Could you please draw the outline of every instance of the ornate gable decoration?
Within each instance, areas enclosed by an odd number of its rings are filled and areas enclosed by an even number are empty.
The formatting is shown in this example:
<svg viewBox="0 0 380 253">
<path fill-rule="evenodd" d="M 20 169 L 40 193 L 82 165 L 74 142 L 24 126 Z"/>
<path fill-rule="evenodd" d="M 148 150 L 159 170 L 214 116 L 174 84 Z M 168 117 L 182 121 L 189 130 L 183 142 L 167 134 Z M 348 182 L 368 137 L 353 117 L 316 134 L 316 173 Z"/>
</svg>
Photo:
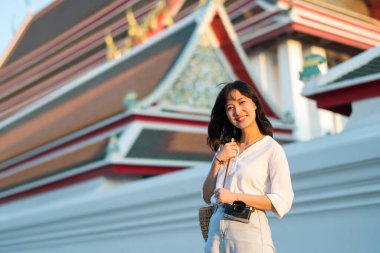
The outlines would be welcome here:
<svg viewBox="0 0 380 253">
<path fill-rule="evenodd" d="M 179 74 L 177 79 L 172 86 L 159 102 L 161 106 L 166 107 L 175 106 L 176 108 L 191 109 L 202 109 L 211 110 L 217 96 L 223 85 L 217 85 L 236 79 L 223 61 L 222 57 L 218 51 L 218 49 L 213 46 L 207 36 L 203 35 L 200 39 L 196 48 L 187 64 L 183 69 L 182 73 Z"/>
</svg>

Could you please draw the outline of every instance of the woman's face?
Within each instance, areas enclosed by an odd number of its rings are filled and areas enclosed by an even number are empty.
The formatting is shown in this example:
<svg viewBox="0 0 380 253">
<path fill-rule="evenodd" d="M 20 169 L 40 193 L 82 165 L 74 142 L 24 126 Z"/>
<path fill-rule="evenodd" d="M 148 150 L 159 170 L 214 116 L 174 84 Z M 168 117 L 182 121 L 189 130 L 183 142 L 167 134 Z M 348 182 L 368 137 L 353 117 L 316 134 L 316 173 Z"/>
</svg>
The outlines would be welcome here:
<svg viewBox="0 0 380 253">
<path fill-rule="evenodd" d="M 228 118 L 232 124 L 236 127 L 240 129 L 245 129 L 256 125 L 256 106 L 254 102 L 249 98 L 243 95 L 237 90 L 233 90 L 228 94 L 225 108 Z"/>
</svg>

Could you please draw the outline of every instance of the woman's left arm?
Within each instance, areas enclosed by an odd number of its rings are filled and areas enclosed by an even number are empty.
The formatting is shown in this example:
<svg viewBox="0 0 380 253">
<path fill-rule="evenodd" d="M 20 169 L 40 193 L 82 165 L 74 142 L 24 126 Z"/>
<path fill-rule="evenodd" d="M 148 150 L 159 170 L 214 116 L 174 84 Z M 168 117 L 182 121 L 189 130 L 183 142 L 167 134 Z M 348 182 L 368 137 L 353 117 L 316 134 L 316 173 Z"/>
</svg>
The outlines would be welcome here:
<svg viewBox="0 0 380 253">
<path fill-rule="evenodd" d="M 273 212 L 278 218 L 282 218 L 291 208 L 293 202 L 294 196 L 293 188 L 292 187 L 290 171 L 287 158 L 285 152 L 281 146 L 277 145 L 273 150 L 273 154 L 269 162 L 269 175 L 271 184 L 269 193 L 267 195 L 274 207 Z"/>
<path fill-rule="evenodd" d="M 255 195 L 239 193 L 235 193 L 223 188 L 220 188 L 215 191 L 215 196 L 218 203 L 231 203 L 238 200 L 243 202 L 247 204 L 246 205 L 255 207 L 255 208 L 263 210 L 274 210 L 274 207 L 270 199 L 266 195 L 258 196 L 260 195 Z"/>
</svg>

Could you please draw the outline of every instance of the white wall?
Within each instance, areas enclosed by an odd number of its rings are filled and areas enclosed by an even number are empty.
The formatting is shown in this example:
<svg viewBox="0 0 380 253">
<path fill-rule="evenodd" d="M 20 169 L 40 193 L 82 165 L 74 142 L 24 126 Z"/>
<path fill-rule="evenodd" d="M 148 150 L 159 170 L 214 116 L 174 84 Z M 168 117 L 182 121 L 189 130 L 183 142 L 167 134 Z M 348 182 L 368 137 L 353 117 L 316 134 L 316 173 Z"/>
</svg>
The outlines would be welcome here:
<svg viewBox="0 0 380 253">
<path fill-rule="evenodd" d="M 202 204 L 200 189 L 207 172 L 208 167 L 199 167 L 188 170 L 106 188 L 104 179 L 98 179 L 73 187 L 26 200 L 0 206 L 0 252 L 57 253 L 93 252 L 91 253 L 120 252 L 180 252 L 187 253 L 202 252 L 204 244 L 198 225 L 197 210 Z M 355 118 L 349 123 L 351 127 L 339 134 L 285 146 L 291 168 L 295 194 L 295 200 L 292 212 L 280 221 L 271 214 L 270 219 L 274 240 L 279 253 L 307 253 L 334 252 L 355 253 L 359 252 L 372 253 L 380 252 L 378 237 L 380 233 L 380 112 L 373 110 L 362 101 L 354 105 Z M 355 120 L 362 121 L 361 116 L 366 117 L 368 109 L 373 111 L 372 118 L 367 120 L 370 124 L 353 124 Z M 368 100 L 370 106 L 380 106 L 380 98 Z"/>
</svg>

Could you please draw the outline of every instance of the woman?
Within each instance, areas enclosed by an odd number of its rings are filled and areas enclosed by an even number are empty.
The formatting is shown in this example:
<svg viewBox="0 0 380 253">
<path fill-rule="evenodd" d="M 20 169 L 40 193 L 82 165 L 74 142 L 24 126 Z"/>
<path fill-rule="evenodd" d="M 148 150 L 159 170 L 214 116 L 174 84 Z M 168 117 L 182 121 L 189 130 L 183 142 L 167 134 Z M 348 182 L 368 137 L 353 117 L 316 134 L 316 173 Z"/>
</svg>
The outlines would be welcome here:
<svg viewBox="0 0 380 253">
<path fill-rule="evenodd" d="M 214 204 L 214 213 L 210 221 L 208 238 L 205 248 L 205 252 L 210 253 L 224 252 L 228 253 L 239 252 L 237 253 L 275 252 L 268 221 L 265 210 L 272 211 L 277 217 L 281 218 L 290 210 L 294 196 L 292 188 L 288 163 L 283 149 L 272 137 L 272 127 L 265 115 L 263 107 L 253 89 L 242 81 L 235 81 L 225 85 L 218 95 L 211 114 L 211 120 L 208 127 L 208 145 L 216 152 L 212 164 L 210 171 L 203 185 L 203 197 L 206 202 Z M 235 201 L 241 201 L 253 208 L 248 223 L 236 221 L 224 216 L 225 208 Z"/>
</svg>

